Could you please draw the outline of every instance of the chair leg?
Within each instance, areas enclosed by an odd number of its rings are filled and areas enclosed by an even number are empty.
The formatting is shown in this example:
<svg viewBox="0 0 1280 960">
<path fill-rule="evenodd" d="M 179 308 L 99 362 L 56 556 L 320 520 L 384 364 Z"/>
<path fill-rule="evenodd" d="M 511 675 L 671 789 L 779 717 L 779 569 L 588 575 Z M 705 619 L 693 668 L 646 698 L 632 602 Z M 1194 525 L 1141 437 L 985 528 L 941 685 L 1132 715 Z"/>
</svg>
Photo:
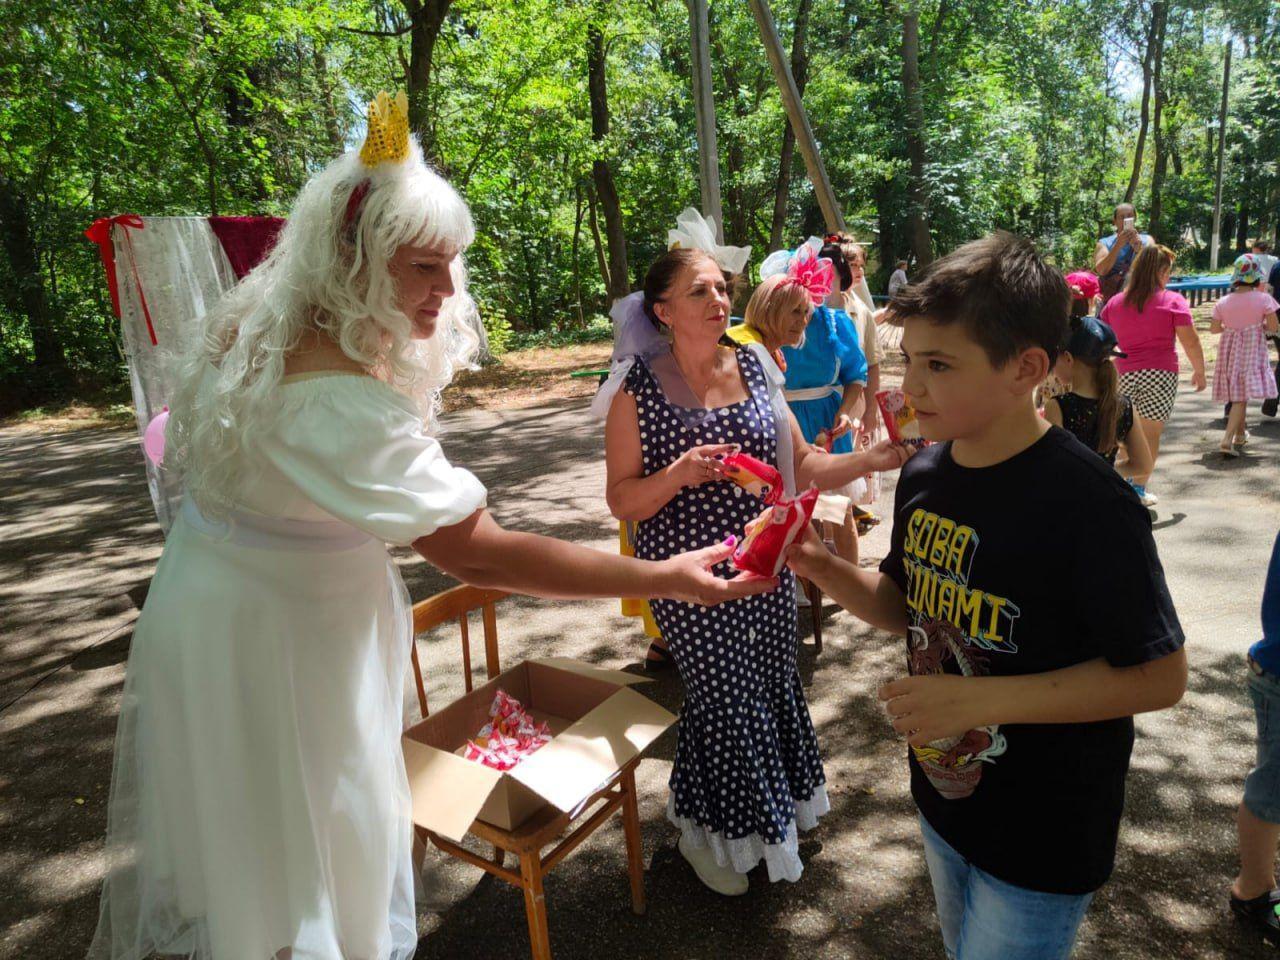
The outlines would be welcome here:
<svg viewBox="0 0 1280 960">
<path fill-rule="evenodd" d="M 810 581 L 805 581 L 806 594 L 810 602 L 810 609 L 813 622 L 815 653 L 821 654 L 823 647 L 822 606 L 822 593 L 820 588 L 814 583 Z"/>
<path fill-rule="evenodd" d="M 644 869 L 636 786 L 633 767 L 624 771 L 621 780 L 624 797 L 622 808 L 623 820 L 633 907 L 633 912 L 638 915 L 643 915 L 647 909 L 644 887 Z"/>
<path fill-rule="evenodd" d="M 519 855 L 531 945 L 532 960 L 551 960 L 547 915 L 543 885 L 543 875 L 539 850 L 525 851 Z"/>
</svg>

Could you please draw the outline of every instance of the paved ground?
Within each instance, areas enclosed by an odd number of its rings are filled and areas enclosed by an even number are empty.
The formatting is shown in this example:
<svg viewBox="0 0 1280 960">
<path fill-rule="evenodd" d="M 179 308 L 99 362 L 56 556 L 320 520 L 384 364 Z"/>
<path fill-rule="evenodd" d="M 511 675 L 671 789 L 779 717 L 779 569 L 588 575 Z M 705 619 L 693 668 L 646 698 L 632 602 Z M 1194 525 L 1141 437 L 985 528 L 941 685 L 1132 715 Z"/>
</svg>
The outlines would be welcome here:
<svg viewBox="0 0 1280 960">
<path fill-rule="evenodd" d="M 145 489 L 140 452 L 131 433 L 87 431 L 58 434 L 0 434 L 0 839 L 0 956 L 36 960 L 81 956 L 94 926 L 113 733 L 130 632 L 161 545 Z M 1153 487 L 1162 495 L 1156 535 L 1188 637 L 1193 678 L 1185 701 L 1174 711 L 1141 719 L 1116 877 L 1099 896 L 1082 931 L 1078 959 L 1269 956 L 1236 927 L 1224 910 L 1224 889 L 1235 867 L 1233 813 L 1252 754 L 1253 726 L 1243 682 L 1243 650 L 1254 637 L 1266 558 L 1280 519 L 1273 478 L 1280 453 L 1280 422 L 1261 425 L 1248 459 L 1226 464 L 1211 453 L 1221 424 L 1208 398 L 1186 394 L 1180 401 Z M 826 650 L 815 658 L 806 633 L 800 664 L 827 761 L 834 811 L 801 845 L 807 871 L 798 885 L 770 885 L 756 873 L 749 896 L 728 902 L 702 889 L 675 852 L 675 835 L 662 816 L 674 740 L 665 737 L 640 768 L 649 911 L 641 918 L 630 915 L 620 828 L 605 828 L 556 870 L 547 885 L 553 947 L 559 960 L 607 956 L 622 958 L 941 957 L 925 870 L 907 789 L 903 752 L 873 698 L 875 686 L 903 670 L 900 646 L 829 607 Z M 608 547 L 614 532 L 604 506 L 599 433 L 575 402 L 508 413 L 471 412 L 450 418 L 444 443 L 453 460 L 472 467 L 493 492 L 493 510 L 504 523 Z M 518 958 L 528 953 L 520 894 L 461 866 L 441 865 L 422 913 L 420 958 Z M 623 669 L 643 654 L 640 632 L 608 602 L 559 603 L 513 600 L 501 619 L 504 661 L 553 652 Z M 424 641 L 433 702 L 444 703 L 461 689 L 455 636 Z M 445 580 L 413 556 L 403 558 L 406 577 L 416 598 L 445 586 Z M 674 708 L 682 697 L 677 679 L 649 686 L 652 696 Z M 883 555 L 886 534 L 879 531 L 865 542 L 868 559 Z"/>
</svg>

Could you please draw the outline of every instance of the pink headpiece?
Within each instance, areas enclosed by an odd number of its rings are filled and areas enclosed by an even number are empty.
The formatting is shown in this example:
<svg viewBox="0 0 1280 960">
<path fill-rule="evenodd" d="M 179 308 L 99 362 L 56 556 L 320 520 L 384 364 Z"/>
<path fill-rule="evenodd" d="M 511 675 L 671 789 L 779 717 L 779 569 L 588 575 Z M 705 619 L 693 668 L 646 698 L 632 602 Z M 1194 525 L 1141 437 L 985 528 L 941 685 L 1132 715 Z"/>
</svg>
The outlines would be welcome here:
<svg viewBox="0 0 1280 960">
<path fill-rule="evenodd" d="M 787 269 L 788 280 L 804 288 L 815 306 L 821 305 L 830 293 L 835 283 L 835 270 L 831 260 L 817 256 L 809 245 L 805 244 L 798 249 Z"/>
<path fill-rule="evenodd" d="M 762 264 L 760 272 L 762 279 L 784 273 L 788 280 L 804 288 L 815 306 L 821 305 L 830 293 L 835 283 L 835 269 L 832 260 L 818 256 L 822 246 L 821 240 L 813 236 L 794 251 L 780 250 L 769 255 Z"/>
</svg>

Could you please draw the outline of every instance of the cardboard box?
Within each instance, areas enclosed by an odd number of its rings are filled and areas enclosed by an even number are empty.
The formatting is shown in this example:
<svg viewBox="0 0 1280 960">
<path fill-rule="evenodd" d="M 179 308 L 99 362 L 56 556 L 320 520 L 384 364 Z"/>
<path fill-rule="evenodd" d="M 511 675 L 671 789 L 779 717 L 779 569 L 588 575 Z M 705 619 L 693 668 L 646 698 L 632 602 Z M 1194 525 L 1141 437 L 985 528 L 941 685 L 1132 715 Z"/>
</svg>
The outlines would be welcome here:
<svg viewBox="0 0 1280 960">
<path fill-rule="evenodd" d="M 405 731 L 402 742 L 413 803 L 413 822 L 452 840 L 460 842 L 476 818 L 504 829 L 516 828 L 548 803 L 568 813 L 673 724 L 677 717 L 630 688 L 648 680 L 627 673 L 600 669 L 565 658 L 526 661 L 506 671 Z M 485 725 L 494 694 L 500 688 L 521 702 L 537 719 L 549 722 L 553 740 L 510 771 L 501 772 L 463 758 L 457 751 Z"/>
</svg>

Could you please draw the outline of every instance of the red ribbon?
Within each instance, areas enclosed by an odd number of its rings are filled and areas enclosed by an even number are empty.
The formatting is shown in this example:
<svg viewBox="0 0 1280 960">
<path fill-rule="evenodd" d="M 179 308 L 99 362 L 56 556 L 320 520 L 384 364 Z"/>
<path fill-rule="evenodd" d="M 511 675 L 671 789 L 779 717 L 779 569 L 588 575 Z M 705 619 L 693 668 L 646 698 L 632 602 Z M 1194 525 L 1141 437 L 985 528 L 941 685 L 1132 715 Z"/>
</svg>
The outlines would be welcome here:
<svg viewBox="0 0 1280 960">
<path fill-rule="evenodd" d="M 107 275 L 108 286 L 114 312 L 117 317 L 121 316 L 118 282 L 115 266 L 114 248 L 111 236 L 111 227 L 118 225 L 123 229 L 125 238 L 129 246 L 132 271 L 148 332 L 152 345 L 159 345 L 138 273 L 135 255 L 129 228 L 143 229 L 145 225 L 141 217 L 135 214 L 125 214 L 96 220 L 85 232 L 85 236 L 99 246 L 100 255 Z"/>
<path fill-rule="evenodd" d="M 366 179 L 355 186 L 348 198 L 344 214 L 344 228 L 349 229 L 351 228 L 359 212 L 360 207 L 367 195 L 371 186 L 370 181 Z"/>
</svg>

